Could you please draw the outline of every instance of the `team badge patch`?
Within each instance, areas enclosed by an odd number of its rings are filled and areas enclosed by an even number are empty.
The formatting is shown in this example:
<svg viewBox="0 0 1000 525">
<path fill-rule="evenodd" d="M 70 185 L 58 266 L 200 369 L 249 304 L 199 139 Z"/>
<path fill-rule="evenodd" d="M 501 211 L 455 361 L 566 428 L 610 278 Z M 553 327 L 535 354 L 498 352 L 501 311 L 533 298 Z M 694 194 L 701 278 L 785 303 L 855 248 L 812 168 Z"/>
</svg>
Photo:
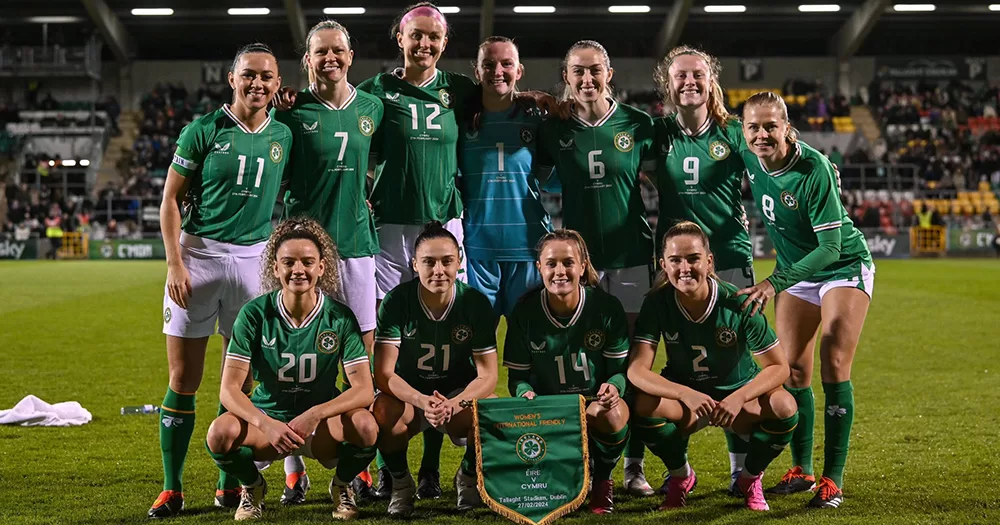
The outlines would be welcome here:
<svg viewBox="0 0 1000 525">
<path fill-rule="evenodd" d="M 726 159 L 730 153 L 730 149 L 728 145 L 723 142 L 719 141 L 715 141 L 710 144 L 709 151 L 710 156 L 714 159 L 720 161 Z"/>
<path fill-rule="evenodd" d="M 727 327 L 719 327 L 716 332 L 716 342 L 719 347 L 731 347 L 737 342 L 737 335 L 735 331 Z"/>
<path fill-rule="evenodd" d="M 360 132 L 365 136 L 370 136 L 374 133 L 375 129 L 375 125 L 373 120 L 368 116 L 360 116 L 359 119 L 358 124 Z"/>
<path fill-rule="evenodd" d="M 271 142 L 269 149 L 269 155 L 271 159 L 274 163 L 278 163 L 282 160 L 283 156 L 283 149 L 280 143 L 276 142 Z"/>
<path fill-rule="evenodd" d="M 632 150 L 634 146 L 634 141 L 632 136 L 627 132 L 622 131 L 615 135 L 614 140 L 614 144 L 617 149 L 622 152 L 628 152 Z"/>
<path fill-rule="evenodd" d="M 439 98 L 442 103 L 445 107 L 450 107 L 452 100 L 450 93 L 446 90 L 439 90 Z"/>
<path fill-rule="evenodd" d="M 100 249 L 100 253 L 102 258 L 109 259 L 113 257 L 114 253 L 114 249 L 113 245 L 109 242 L 105 242 Z"/>
<path fill-rule="evenodd" d="M 523 144 L 527 145 L 533 142 L 534 138 L 534 132 L 529 128 L 525 127 L 520 130 L 520 138 Z"/>
<path fill-rule="evenodd" d="M 472 330 L 469 326 L 460 324 L 454 327 L 451 333 L 451 337 L 454 344 L 463 344 L 469 341 L 472 335 Z"/>
<path fill-rule="evenodd" d="M 606 339 L 604 331 L 596 328 L 587 332 L 584 337 L 584 346 L 590 350 L 596 351 L 601 349 L 604 345 Z"/>
<path fill-rule="evenodd" d="M 317 338 L 317 342 L 316 346 L 318 351 L 324 354 L 333 354 L 339 349 L 339 336 L 333 331 L 327 330 L 320 333 Z"/>
<path fill-rule="evenodd" d="M 171 310 L 168 306 L 164 311 L 163 317 L 165 323 L 169 323 L 170 322 L 172 318 L 172 314 Z"/>
<path fill-rule="evenodd" d="M 534 464 L 540 461 L 545 456 L 547 449 L 545 441 L 539 434 L 529 433 L 521 436 L 516 443 L 516 452 L 519 459 L 528 464 Z"/>
<path fill-rule="evenodd" d="M 783 191 L 780 196 L 780 199 L 783 205 L 790 209 L 794 210 L 798 208 L 798 204 L 797 200 L 791 192 L 787 191 Z"/>
</svg>

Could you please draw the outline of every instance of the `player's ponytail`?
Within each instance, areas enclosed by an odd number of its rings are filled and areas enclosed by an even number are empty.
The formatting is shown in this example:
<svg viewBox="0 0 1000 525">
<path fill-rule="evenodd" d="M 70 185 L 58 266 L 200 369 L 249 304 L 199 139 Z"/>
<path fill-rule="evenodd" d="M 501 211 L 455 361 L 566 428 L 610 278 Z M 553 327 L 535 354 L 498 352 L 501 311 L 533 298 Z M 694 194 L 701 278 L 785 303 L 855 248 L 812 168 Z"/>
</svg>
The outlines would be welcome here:
<svg viewBox="0 0 1000 525">
<path fill-rule="evenodd" d="M 459 242 L 452 232 L 446 229 L 444 225 L 438 221 L 433 221 L 426 224 L 423 230 L 418 236 L 414 242 L 413 253 L 415 254 L 421 244 L 429 240 L 442 238 L 450 240 L 455 246 L 461 257 L 461 248 Z"/>
<path fill-rule="evenodd" d="M 719 80 L 722 68 L 721 63 L 716 57 L 703 51 L 687 46 L 679 46 L 672 49 L 661 61 L 657 66 L 654 73 L 654 80 L 662 96 L 665 109 L 667 113 L 677 113 L 678 107 L 679 93 L 673 92 L 671 79 L 670 68 L 678 56 L 690 55 L 700 58 L 705 62 L 710 76 L 709 81 L 709 94 L 706 106 L 710 116 L 720 127 L 724 127 L 729 120 L 737 118 L 729 113 L 725 105 L 724 93 Z"/>
<path fill-rule="evenodd" d="M 756 93 L 747 99 L 744 106 L 744 113 L 751 108 L 755 107 L 770 106 L 778 108 L 781 117 L 787 125 L 785 139 L 788 144 L 795 144 L 798 139 L 798 130 L 789 122 L 787 106 L 781 96 L 773 92 L 765 91 Z"/>
<path fill-rule="evenodd" d="M 702 228 L 696 223 L 689 221 L 681 221 L 672 226 L 665 234 L 662 240 L 660 252 L 661 260 L 666 261 L 666 249 L 668 241 L 674 238 L 682 236 L 692 236 L 698 238 L 702 243 L 704 247 L 706 256 L 712 254 L 709 239 Z M 653 286 L 647 294 L 652 294 L 664 288 L 671 286 L 671 284 L 665 270 L 661 267 L 657 273 Z M 716 274 L 713 266 L 709 269 L 708 276 L 717 280 L 720 280 Z"/>
<path fill-rule="evenodd" d="M 568 229 L 557 229 L 544 235 L 539 241 L 536 246 L 536 252 L 539 263 L 542 264 L 540 258 L 544 248 L 547 243 L 555 241 L 562 241 L 576 244 L 579 255 L 579 260 L 585 264 L 585 269 L 582 279 L 584 286 L 598 287 L 599 281 L 598 271 L 595 269 L 590 257 L 588 248 L 581 234 L 574 230 Z"/>
<path fill-rule="evenodd" d="M 324 264 L 324 273 L 317 281 L 316 288 L 328 296 L 340 299 L 341 285 L 339 270 L 339 254 L 334 243 L 323 227 L 313 219 L 306 217 L 293 217 L 280 222 L 270 236 L 265 249 L 265 255 L 261 268 L 262 293 L 267 293 L 281 288 L 281 284 L 274 274 L 274 268 L 277 257 L 277 253 L 282 244 L 290 240 L 301 239 L 309 240 L 315 245 Z"/>
</svg>

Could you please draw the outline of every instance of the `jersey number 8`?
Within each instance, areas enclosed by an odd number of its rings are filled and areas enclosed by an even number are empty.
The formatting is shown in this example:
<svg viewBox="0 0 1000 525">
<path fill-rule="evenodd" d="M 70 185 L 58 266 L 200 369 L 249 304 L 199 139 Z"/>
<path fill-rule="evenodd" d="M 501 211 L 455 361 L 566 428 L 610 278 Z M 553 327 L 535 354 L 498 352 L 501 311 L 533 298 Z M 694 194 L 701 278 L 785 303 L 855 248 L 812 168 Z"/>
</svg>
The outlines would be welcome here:
<svg viewBox="0 0 1000 525">
<path fill-rule="evenodd" d="M 762 212 L 768 220 L 775 223 L 774 206 L 775 204 L 773 198 L 768 195 L 762 195 Z"/>
</svg>

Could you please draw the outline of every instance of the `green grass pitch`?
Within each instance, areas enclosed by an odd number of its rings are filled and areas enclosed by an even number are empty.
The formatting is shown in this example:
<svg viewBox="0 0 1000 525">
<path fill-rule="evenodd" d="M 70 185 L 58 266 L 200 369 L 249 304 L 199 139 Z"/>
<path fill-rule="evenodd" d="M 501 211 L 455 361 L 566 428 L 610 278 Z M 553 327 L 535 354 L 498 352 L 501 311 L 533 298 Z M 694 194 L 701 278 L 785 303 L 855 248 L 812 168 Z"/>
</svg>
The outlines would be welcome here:
<svg viewBox="0 0 1000 525">
<path fill-rule="evenodd" d="M 563 519 L 565 524 L 640 523 L 651 520 L 690 523 L 757 523 L 990 524 L 1000 523 L 1000 437 L 1000 327 L 1000 262 L 993 260 L 879 260 L 874 298 L 853 368 L 857 410 L 846 477 L 845 504 L 837 511 L 809 511 L 806 495 L 770 498 L 771 512 L 761 518 L 723 494 L 728 482 L 728 459 L 721 431 L 711 428 L 693 437 L 689 457 L 701 480 L 686 509 L 668 514 L 653 511 L 659 499 L 634 499 L 618 494 L 616 515 L 600 518 L 578 512 Z M 161 322 L 164 266 L 162 262 L 94 262 L 0 262 L 0 408 L 9 408 L 29 393 L 51 402 L 77 400 L 95 415 L 91 424 L 73 428 L 0 427 L 0 524 L 99 523 L 139 523 L 162 486 L 156 416 L 119 416 L 120 406 L 161 402 L 168 378 Z M 213 337 L 197 406 L 197 427 L 186 465 L 187 515 L 175 523 L 229 523 L 233 515 L 210 506 L 217 470 L 202 447 L 206 429 L 216 412 L 221 341 Z M 304 506 L 283 509 L 278 502 L 283 477 L 279 463 L 264 473 L 272 488 L 264 518 L 271 523 L 304 523 L 331 520 L 326 487 L 331 475 L 314 461 L 307 461 L 313 487 Z M 415 523 L 510 523 L 485 510 L 462 516 L 453 511 L 455 494 L 450 482 L 461 453 L 446 440 L 442 463 L 443 499 L 419 503 Z M 774 483 L 791 463 L 787 451 L 766 472 L 765 487 Z M 363 524 L 384 522 L 385 503 L 363 506 Z M 662 463 L 647 454 L 647 475 L 654 486 L 662 480 Z M 822 416 L 817 417 L 815 458 L 822 462 Z M 411 444 L 411 462 L 415 471 L 420 449 L 419 438 Z M 769 275 L 773 262 L 760 261 L 757 275 Z M 816 369 L 817 410 L 824 405 Z M 498 390 L 505 389 L 504 369 Z"/>
</svg>

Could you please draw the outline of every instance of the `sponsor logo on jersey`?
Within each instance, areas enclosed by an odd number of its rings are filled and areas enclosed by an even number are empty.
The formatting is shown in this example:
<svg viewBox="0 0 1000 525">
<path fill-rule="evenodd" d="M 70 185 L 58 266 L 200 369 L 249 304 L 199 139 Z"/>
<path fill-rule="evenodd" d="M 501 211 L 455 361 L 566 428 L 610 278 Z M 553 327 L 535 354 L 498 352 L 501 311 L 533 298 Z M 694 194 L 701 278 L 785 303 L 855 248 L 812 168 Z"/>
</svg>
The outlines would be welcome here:
<svg viewBox="0 0 1000 525">
<path fill-rule="evenodd" d="M 305 123 L 306 122 L 302 122 L 302 125 L 304 129 L 307 133 L 310 132 L 317 132 L 318 130 L 318 119 L 317 121 L 310 125 Z"/>
<path fill-rule="evenodd" d="M 728 145 L 721 141 L 715 141 L 710 144 L 709 151 L 710 156 L 714 159 L 720 161 L 726 159 L 729 155 L 731 151 Z"/>
<path fill-rule="evenodd" d="M 533 433 L 521 435 L 516 442 L 516 453 L 519 459 L 528 464 L 534 464 L 543 459 L 546 453 L 547 449 L 545 440 L 540 435 Z"/>
<path fill-rule="evenodd" d="M 537 344 L 533 342 L 529 342 L 531 347 L 533 352 L 544 352 L 546 347 L 546 341 L 543 340 L 541 343 Z"/>
<path fill-rule="evenodd" d="M 679 332 L 671 333 L 673 334 L 667 332 L 663 332 L 663 336 L 665 340 L 666 344 L 678 343 L 679 336 Z"/>
<path fill-rule="evenodd" d="M 403 328 L 403 333 L 404 337 L 410 339 L 414 338 L 417 332 L 417 328 L 415 323 Z"/>
<path fill-rule="evenodd" d="M 385 95 L 387 99 L 392 100 L 394 101 L 398 99 L 400 95 L 398 92 L 392 92 L 390 93 L 386 93 Z"/>
<path fill-rule="evenodd" d="M 466 138 L 471 141 L 472 140 L 477 140 L 479 135 L 479 131 L 477 130 L 471 130 L 466 132 Z"/>
<path fill-rule="evenodd" d="M 532 129 L 527 127 L 525 127 L 520 130 L 520 138 L 523 144 L 527 145 L 532 143 L 534 140 L 534 133 Z"/>
<path fill-rule="evenodd" d="M 753 172 L 748 169 L 744 171 L 745 172 L 750 182 L 753 183 L 755 177 Z"/>
<path fill-rule="evenodd" d="M 223 145 L 217 142 L 214 145 L 213 150 L 218 153 L 228 153 L 229 150 L 231 146 L 231 143 L 227 143 Z"/>
<path fill-rule="evenodd" d="M 587 332 L 584 337 L 584 346 L 590 350 L 596 351 L 601 349 L 604 345 L 606 338 L 604 331 L 600 329 L 594 329 Z"/>
<path fill-rule="evenodd" d="M 615 135 L 614 140 L 614 144 L 617 149 L 622 152 L 628 152 L 632 150 L 634 146 L 634 141 L 632 136 L 627 132 L 623 131 Z"/>
<path fill-rule="evenodd" d="M 274 350 L 276 346 L 276 337 L 272 337 L 270 340 L 266 338 L 266 336 L 262 334 L 261 343 L 263 348 L 267 349 Z"/>
<path fill-rule="evenodd" d="M 169 323 L 170 322 L 172 318 L 172 314 L 171 310 L 168 306 L 164 311 L 163 317 L 165 323 Z"/>
<path fill-rule="evenodd" d="M 451 333 L 451 337 L 454 344 L 463 344 L 469 341 L 473 333 L 472 328 L 467 325 L 461 324 L 454 327 Z"/>
<path fill-rule="evenodd" d="M 794 210 L 798 208 L 798 202 L 792 193 L 786 190 L 782 192 L 780 196 L 780 200 L 784 206 L 790 209 Z"/>
<path fill-rule="evenodd" d="M 571 136 L 569 139 L 565 141 L 561 139 L 560 138 L 559 143 L 562 149 L 568 149 L 572 148 L 574 143 L 574 140 Z"/>
<path fill-rule="evenodd" d="M 719 327 L 716 332 L 716 343 L 721 347 L 730 347 L 736 344 L 737 339 L 737 335 L 735 331 L 727 327 Z"/>
<path fill-rule="evenodd" d="M 316 346 L 318 351 L 324 354 L 333 354 L 338 350 L 340 342 L 337 334 L 333 331 L 329 330 L 325 330 L 317 336 L 317 342 Z"/>
<path fill-rule="evenodd" d="M 443 89 L 439 91 L 439 98 L 445 108 L 450 107 L 452 100 L 450 93 L 446 90 Z"/>
<path fill-rule="evenodd" d="M 375 124 L 372 118 L 368 116 L 364 115 L 359 118 L 358 124 L 360 132 L 365 136 L 370 136 L 374 133 L 375 129 Z"/>
<path fill-rule="evenodd" d="M 283 156 L 283 149 L 280 143 L 276 142 L 271 142 L 269 149 L 269 156 L 274 163 L 278 163 L 282 160 Z"/>
</svg>

